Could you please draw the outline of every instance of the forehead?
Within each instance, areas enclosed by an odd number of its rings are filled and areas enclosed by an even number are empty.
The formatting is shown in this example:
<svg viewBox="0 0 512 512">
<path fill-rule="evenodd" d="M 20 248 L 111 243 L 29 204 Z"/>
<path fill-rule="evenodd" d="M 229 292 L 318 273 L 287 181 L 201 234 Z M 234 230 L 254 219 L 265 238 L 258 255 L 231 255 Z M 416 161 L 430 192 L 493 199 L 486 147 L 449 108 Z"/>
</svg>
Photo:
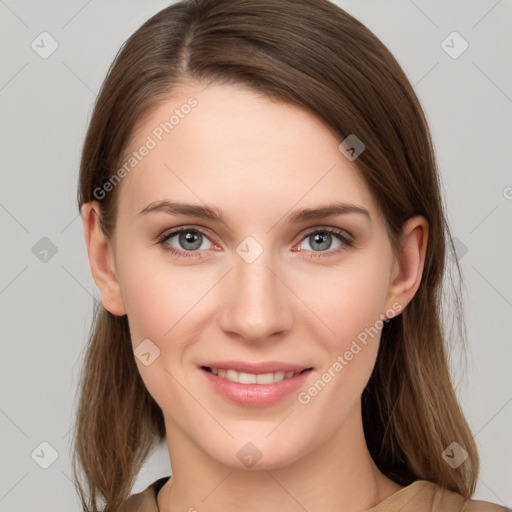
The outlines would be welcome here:
<svg viewBox="0 0 512 512">
<path fill-rule="evenodd" d="M 123 163 L 131 159 L 121 188 L 120 209 L 127 207 L 139 211 L 152 201 L 169 198 L 214 204 L 224 209 L 236 206 L 237 210 L 263 214 L 268 209 L 274 218 L 277 206 L 284 210 L 295 205 L 304 206 L 322 201 L 347 201 L 364 205 L 369 210 L 375 210 L 375 203 L 355 163 L 347 159 L 338 147 L 341 141 L 319 118 L 300 106 L 271 99 L 240 86 L 214 84 L 207 86 L 190 86 L 159 105 L 138 124 Z"/>
</svg>

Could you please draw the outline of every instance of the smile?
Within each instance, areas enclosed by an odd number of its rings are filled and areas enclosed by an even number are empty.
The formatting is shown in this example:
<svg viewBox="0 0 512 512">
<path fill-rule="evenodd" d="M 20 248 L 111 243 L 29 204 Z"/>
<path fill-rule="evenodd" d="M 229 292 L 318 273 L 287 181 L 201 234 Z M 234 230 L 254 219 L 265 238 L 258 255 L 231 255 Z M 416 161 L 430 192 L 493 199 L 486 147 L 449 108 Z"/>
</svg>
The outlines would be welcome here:
<svg viewBox="0 0 512 512">
<path fill-rule="evenodd" d="M 203 365 L 198 368 L 212 390 L 217 394 L 238 406 L 249 407 L 265 407 L 276 404 L 287 397 L 291 396 L 308 381 L 314 377 L 315 371 L 310 367 L 306 368 L 295 365 L 275 364 L 268 364 L 260 365 L 236 363 L 231 365 L 217 363 L 210 366 Z M 228 366 L 243 366 L 245 371 L 241 369 L 237 370 Z M 285 368 L 279 371 L 278 367 Z"/>
<path fill-rule="evenodd" d="M 202 367 L 218 377 L 224 378 L 230 381 L 242 384 L 270 384 L 291 378 L 295 375 L 297 375 L 307 370 L 297 371 L 298 372 L 290 371 L 286 372 L 280 371 L 256 374 L 239 371 L 232 369 L 219 369 L 206 367 Z"/>
</svg>

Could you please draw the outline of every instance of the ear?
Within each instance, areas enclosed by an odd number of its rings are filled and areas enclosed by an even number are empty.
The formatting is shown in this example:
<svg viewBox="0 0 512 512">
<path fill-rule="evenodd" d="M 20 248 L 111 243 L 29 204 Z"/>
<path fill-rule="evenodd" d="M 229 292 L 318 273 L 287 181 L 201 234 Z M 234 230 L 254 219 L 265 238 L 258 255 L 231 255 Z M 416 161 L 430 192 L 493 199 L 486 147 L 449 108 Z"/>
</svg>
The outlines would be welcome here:
<svg viewBox="0 0 512 512">
<path fill-rule="evenodd" d="M 415 216 L 408 219 L 402 230 L 400 248 L 399 253 L 393 264 L 392 282 L 390 284 L 387 301 L 387 307 L 391 308 L 393 304 L 399 303 L 401 307 L 400 312 L 404 309 L 414 296 L 418 289 L 421 281 L 425 260 L 429 229 L 428 222 L 423 216 Z"/>
<path fill-rule="evenodd" d="M 86 245 L 93 278 L 100 291 L 103 307 L 108 311 L 114 315 L 121 316 L 127 313 L 122 299 L 121 292 L 115 269 L 112 243 L 102 232 L 99 221 L 100 215 L 100 208 L 96 200 L 83 205 L 81 209 Z"/>
</svg>

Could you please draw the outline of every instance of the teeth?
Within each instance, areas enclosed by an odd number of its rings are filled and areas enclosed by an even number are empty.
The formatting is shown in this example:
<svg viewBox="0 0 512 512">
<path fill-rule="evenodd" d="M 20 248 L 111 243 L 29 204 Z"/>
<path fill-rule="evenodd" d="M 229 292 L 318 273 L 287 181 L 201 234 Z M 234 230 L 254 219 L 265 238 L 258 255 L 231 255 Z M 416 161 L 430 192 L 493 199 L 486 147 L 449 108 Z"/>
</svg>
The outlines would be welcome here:
<svg viewBox="0 0 512 512">
<path fill-rule="evenodd" d="M 240 372 L 230 369 L 227 370 L 223 369 L 210 369 L 213 374 L 231 381 L 243 384 L 271 384 L 285 379 L 290 378 L 294 375 L 293 371 L 286 372 L 281 371 L 263 374 L 253 374 L 244 372 Z"/>
</svg>

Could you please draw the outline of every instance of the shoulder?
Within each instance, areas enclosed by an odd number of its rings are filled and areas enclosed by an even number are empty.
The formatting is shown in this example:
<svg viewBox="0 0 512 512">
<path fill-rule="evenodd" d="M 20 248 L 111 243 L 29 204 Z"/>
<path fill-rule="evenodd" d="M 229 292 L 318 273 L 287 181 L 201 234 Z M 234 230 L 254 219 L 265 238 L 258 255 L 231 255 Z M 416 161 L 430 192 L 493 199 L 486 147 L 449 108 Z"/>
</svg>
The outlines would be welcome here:
<svg viewBox="0 0 512 512">
<path fill-rule="evenodd" d="M 467 500 L 465 504 L 465 508 L 463 508 L 463 512 L 512 512 L 512 509 L 493 503 L 485 501 L 473 500 Z"/>
<path fill-rule="evenodd" d="M 417 480 L 389 497 L 377 506 L 371 509 L 369 512 L 394 512 L 398 510 L 402 512 L 512 512 L 512 510 L 505 507 L 489 502 L 466 499 L 460 494 L 449 490 L 442 487 L 433 482 L 425 480 Z"/>
<path fill-rule="evenodd" d="M 430 481 L 429 483 L 433 492 L 433 504 L 432 511 L 447 512 L 455 511 L 466 512 L 512 512 L 505 507 L 491 502 L 475 500 L 465 498 L 460 494 L 444 488 Z"/>
<path fill-rule="evenodd" d="M 162 486 L 165 484 L 170 477 L 163 477 L 150 484 L 147 488 L 140 492 L 129 496 L 122 509 L 122 512 L 158 512 L 157 495 Z"/>
</svg>

